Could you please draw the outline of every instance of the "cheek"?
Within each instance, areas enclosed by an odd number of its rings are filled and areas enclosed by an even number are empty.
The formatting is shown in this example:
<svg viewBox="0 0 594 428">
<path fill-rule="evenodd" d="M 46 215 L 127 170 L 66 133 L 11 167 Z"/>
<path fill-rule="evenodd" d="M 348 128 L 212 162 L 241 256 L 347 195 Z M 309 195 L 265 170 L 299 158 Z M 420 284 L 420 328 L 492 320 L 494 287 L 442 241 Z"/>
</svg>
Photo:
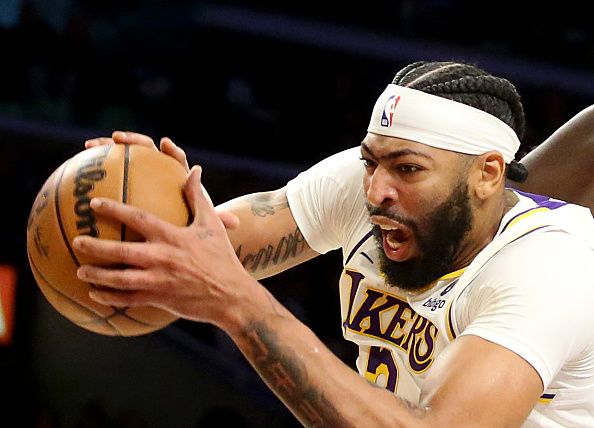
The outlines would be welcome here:
<svg viewBox="0 0 594 428">
<path fill-rule="evenodd" d="M 440 203 L 443 198 L 434 188 L 428 189 L 415 186 L 404 186 L 399 193 L 399 203 L 404 211 L 417 218 L 422 217 L 426 214 L 432 211 L 432 209 Z"/>
</svg>

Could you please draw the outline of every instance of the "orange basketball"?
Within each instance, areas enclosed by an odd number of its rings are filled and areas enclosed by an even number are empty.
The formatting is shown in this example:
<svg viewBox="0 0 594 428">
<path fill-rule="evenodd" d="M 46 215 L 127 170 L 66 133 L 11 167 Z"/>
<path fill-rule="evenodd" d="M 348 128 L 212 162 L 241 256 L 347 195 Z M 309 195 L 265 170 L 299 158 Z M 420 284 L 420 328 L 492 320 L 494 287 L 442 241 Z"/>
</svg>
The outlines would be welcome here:
<svg viewBox="0 0 594 428">
<path fill-rule="evenodd" d="M 118 145 L 99 146 L 80 152 L 65 162 L 52 173 L 39 192 L 32 207 L 27 226 L 27 249 L 30 266 L 35 279 L 43 295 L 58 312 L 80 327 L 99 334 L 117 336 L 135 336 L 149 333 L 162 328 L 176 320 L 175 316 L 161 309 L 150 307 L 128 308 L 117 308 L 99 304 L 89 299 L 88 292 L 94 285 L 79 280 L 76 275 L 77 268 L 82 264 L 95 262 L 80 257 L 73 251 L 72 242 L 77 235 L 89 235 L 112 240 L 137 241 L 142 240 L 139 235 L 124 225 L 95 216 L 89 205 L 91 198 L 97 196 L 112 198 L 144 209 L 171 223 L 181 226 L 188 225 L 190 214 L 181 190 L 188 176 L 183 167 L 172 158 L 155 150 L 136 145 Z"/>
</svg>

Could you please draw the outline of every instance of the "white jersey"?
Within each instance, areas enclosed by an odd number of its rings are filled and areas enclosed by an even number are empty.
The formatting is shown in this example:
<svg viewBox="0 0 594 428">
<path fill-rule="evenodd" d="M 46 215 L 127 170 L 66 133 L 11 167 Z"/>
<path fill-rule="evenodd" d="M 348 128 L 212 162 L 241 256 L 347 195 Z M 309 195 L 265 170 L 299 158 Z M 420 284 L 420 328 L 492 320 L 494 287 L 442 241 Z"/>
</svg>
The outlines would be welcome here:
<svg viewBox="0 0 594 428">
<path fill-rule="evenodd" d="M 358 370 L 361 375 L 413 402 L 418 402 L 421 385 L 427 371 L 441 351 L 459 335 L 473 334 L 508 348 L 528 361 L 539 374 L 545 387 L 542 395 L 523 427 L 594 427 L 594 311 L 591 307 L 594 297 L 594 223 L 589 209 L 540 196 L 517 192 L 519 202 L 504 216 L 495 239 L 479 253 L 468 267 L 441 277 L 431 289 L 420 295 L 412 296 L 385 284 L 378 271 L 378 247 L 372 234 L 363 188 L 363 169 L 359 148 L 353 148 L 327 158 L 289 182 L 287 192 L 290 210 L 310 247 L 321 254 L 342 247 L 344 268 L 339 283 L 343 336 L 359 345 Z"/>
</svg>

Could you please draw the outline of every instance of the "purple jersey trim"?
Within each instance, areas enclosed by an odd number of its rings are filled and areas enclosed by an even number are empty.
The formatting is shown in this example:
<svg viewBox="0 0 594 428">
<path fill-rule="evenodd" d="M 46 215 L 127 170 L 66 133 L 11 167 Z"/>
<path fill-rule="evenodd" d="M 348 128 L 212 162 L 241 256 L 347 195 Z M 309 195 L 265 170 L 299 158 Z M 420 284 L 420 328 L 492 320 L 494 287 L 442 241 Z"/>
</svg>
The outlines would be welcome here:
<svg viewBox="0 0 594 428">
<path fill-rule="evenodd" d="M 551 200 L 548 196 L 539 195 L 521 191 L 514 189 L 515 192 L 530 199 L 536 203 L 537 205 L 519 213 L 510 219 L 505 225 L 502 229 L 502 232 L 506 230 L 510 223 L 514 221 L 517 218 L 533 210 L 541 208 L 546 208 L 551 210 L 567 205 L 567 202 L 555 200 Z"/>
<path fill-rule="evenodd" d="M 543 207 L 551 209 L 555 209 L 568 204 L 567 202 L 556 200 L 551 200 L 551 198 L 547 196 L 539 195 L 521 191 L 513 189 L 514 191 L 524 196 L 529 198 L 535 202 L 539 207 Z"/>
<path fill-rule="evenodd" d="M 453 305 L 450 305 L 448 311 L 447 321 L 448 323 L 447 327 L 449 330 L 450 334 L 454 340 L 455 338 L 456 340 L 457 336 L 452 321 L 453 314 L 452 311 Z"/>
<path fill-rule="evenodd" d="M 369 231 L 353 248 L 347 258 L 344 264 L 344 265 L 348 264 L 348 263 L 354 255 L 355 253 L 363 244 L 365 242 L 372 236 L 373 232 Z"/>
</svg>

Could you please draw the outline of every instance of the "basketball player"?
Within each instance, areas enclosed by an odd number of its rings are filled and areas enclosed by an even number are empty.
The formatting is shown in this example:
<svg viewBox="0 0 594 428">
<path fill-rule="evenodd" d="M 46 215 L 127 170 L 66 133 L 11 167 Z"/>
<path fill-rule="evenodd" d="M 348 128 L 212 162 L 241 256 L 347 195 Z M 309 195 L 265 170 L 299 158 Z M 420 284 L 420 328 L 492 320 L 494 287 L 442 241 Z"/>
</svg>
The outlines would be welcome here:
<svg viewBox="0 0 594 428">
<path fill-rule="evenodd" d="M 513 161 L 525 123 L 522 106 L 513 84 L 468 64 L 421 62 L 403 68 L 376 101 L 362 147 L 339 152 L 297 176 L 279 191 L 246 196 L 220 206 L 218 215 L 200 182 L 200 167 L 191 169 L 185 191 L 196 217 L 188 228 L 177 228 L 135 208 L 107 200 L 93 200 L 92 207 L 99 214 L 124 222 L 147 237 L 144 243 L 109 242 L 87 237 L 75 238 L 76 251 L 130 267 L 124 270 L 85 265 L 77 272 L 82 279 L 102 286 L 91 293 L 97 302 L 117 306 L 155 305 L 190 320 L 212 323 L 227 332 L 267 384 L 305 426 L 476 427 L 594 427 L 594 313 L 589 306 L 594 297 L 594 221 L 588 208 L 505 187 L 506 174 L 521 180 L 522 168 Z M 254 277 L 268 276 L 336 248 L 342 248 L 344 267 L 339 286 L 344 338 L 359 344 L 358 376 L 327 349 L 310 330 L 274 299 Z M 552 165 L 550 173 L 561 168 L 549 159 L 559 143 L 580 144 L 566 138 L 593 139 L 588 131 L 593 112 L 587 109 L 551 137 L 541 154 L 527 157 L 529 168 Z M 184 153 L 169 140 L 162 140 L 161 149 L 185 163 Z M 152 143 L 138 134 L 113 134 L 118 142 Z M 553 187 L 560 195 L 579 186 L 578 180 Z M 267 246 L 273 247 L 273 258 L 251 257 Z M 537 175 L 526 187 L 548 184 Z M 86 145 L 110 143 L 109 139 L 97 139 Z M 586 201 L 590 195 L 567 192 Z"/>
</svg>

